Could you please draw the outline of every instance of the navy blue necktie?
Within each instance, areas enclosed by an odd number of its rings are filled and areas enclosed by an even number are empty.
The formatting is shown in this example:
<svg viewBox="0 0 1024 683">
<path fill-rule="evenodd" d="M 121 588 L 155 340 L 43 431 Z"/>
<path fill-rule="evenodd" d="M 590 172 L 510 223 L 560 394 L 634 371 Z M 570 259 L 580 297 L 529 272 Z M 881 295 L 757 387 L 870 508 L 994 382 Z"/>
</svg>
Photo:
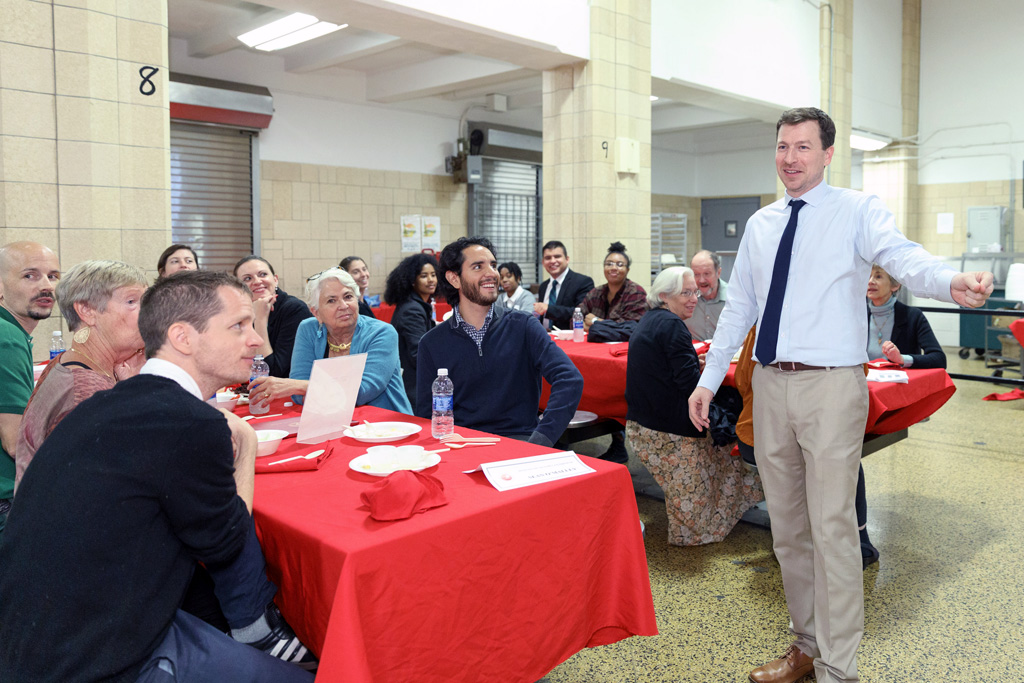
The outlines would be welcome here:
<svg viewBox="0 0 1024 683">
<path fill-rule="evenodd" d="M 758 361 L 764 366 L 771 364 L 776 358 L 780 319 L 789 273 L 792 251 L 799 211 L 807 202 L 797 199 L 790 201 L 791 214 L 781 238 L 775 260 L 770 287 L 758 334 L 755 351 Z"/>
<path fill-rule="evenodd" d="M 557 304 L 556 303 L 558 283 L 556 279 L 552 278 L 551 280 L 550 293 L 548 300 L 549 306 Z M 544 326 L 546 329 L 550 329 L 551 321 L 546 315 L 543 320 Z"/>
</svg>

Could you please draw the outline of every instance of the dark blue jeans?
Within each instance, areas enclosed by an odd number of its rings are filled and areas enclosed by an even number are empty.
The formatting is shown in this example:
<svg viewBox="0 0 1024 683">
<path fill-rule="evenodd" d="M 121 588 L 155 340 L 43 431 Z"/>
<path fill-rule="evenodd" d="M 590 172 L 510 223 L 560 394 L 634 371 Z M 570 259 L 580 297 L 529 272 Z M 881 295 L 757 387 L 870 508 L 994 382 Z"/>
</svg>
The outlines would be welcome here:
<svg viewBox="0 0 1024 683">
<path fill-rule="evenodd" d="M 239 628 L 249 625 L 261 616 L 276 594 L 278 588 L 266 577 L 266 564 L 255 529 L 254 523 L 250 516 L 248 531 L 243 549 L 235 559 L 223 565 L 207 565 L 207 570 L 213 580 L 214 586 L 213 590 L 225 618 L 231 628 Z"/>
<path fill-rule="evenodd" d="M 143 667 L 137 682 L 142 683 L 170 683 L 174 682 L 205 683 L 222 683 L 236 681 L 250 683 L 313 683 L 314 674 L 236 641 L 195 617 L 179 610 L 164 640 L 159 644 Z"/>
</svg>

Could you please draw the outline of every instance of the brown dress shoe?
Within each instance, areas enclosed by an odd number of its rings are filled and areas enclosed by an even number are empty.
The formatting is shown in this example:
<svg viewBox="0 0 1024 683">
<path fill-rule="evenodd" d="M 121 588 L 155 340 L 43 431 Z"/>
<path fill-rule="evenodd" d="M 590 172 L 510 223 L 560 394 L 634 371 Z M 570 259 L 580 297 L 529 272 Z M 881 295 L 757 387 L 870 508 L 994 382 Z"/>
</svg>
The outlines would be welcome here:
<svg viewBox="0 0 1024 683">
<path fill-rule="evenodd" d="M 804 653 L 794 644 L 789 647 L 783 656 L 751 671 L 748 678 L 754 683 L 795 683 L 813 672 L 813 659 Z"/>
</svg>

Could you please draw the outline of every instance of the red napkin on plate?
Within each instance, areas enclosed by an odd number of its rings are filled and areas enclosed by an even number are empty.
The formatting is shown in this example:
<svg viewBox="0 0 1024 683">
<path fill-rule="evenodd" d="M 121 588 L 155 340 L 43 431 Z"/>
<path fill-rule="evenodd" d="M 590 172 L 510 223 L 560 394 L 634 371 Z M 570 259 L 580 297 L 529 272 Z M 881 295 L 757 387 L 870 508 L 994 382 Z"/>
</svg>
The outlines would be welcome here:
<svg viewBox="0 0 1024 683">
<path fill-rule="evenodd" d="M 370 516 L 379 521 L 390 521 L 406 519 L 417 513 L 448 504 L 443 483 L 434 476 L 406 470 L 400 470 L 389 475 L 378 483 L 361 493 L 361 500 L 370 510 Z"/>
<path fill-rule="evenodd" d="M 623 356 L 628 354 L 628 344 L 623 344 L 621 345 L 610 346 L 609 351 L 610 355 L 617 357 L 619 356 Z"/>
<path fill-rule="evenodd" d="M 697 355 L 706 354 L 711 345 L 710 342 L 704 341 L 702 342 L 694 342 L 694 349 Z"/>
<path fill-rule="evenodd" d="M 299 455 L 303 455 L 319 449 L 318 445 L 298 444 L 293 442 L 293 447 L 279 451 L 272 455 L 256 459 L 255 473 L 273 473 L 317 470 L 327 458 L 331 456 L 334 450 L 334 446 L 328 446 L 322 454 L 315 458 L 308 459 L 302 458 L 276 465 L 274 463 Z"/>
<path fill-rule="evenodd" d="M 884 358 L 868 361 L 867 366 L 872 369 L 902 369 L 903 366 L 892 362 Z"/>
</svg>

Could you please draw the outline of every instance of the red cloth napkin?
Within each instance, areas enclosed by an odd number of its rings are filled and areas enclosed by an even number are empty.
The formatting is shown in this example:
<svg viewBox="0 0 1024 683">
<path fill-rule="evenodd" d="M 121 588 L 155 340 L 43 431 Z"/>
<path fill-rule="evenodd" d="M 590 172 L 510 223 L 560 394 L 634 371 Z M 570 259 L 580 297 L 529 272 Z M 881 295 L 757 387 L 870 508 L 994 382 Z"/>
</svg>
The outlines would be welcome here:
<svg viewBox="0 0 1024 683">
<path fill-rule="evenodd" d="M 619 345 L 611 346 L 609 350 L 610 355 L 617 357 L 627 355 L 628 353 L 628 344 L 623 345 Z"/>
<path fill-rule="evenodd" d="M 892 362 L 884 358 L 880 358 L 868 362 L 867 366 L 872 369 L 903 369 L 903 366 Z"/>
<path fill-rule="evenodd" d="M 993 393 L 985 396 L 982 400 L 991 401 L 991 400 L 1002 401 L 1007 401 L 1011 400 L 1024 399 L 1024 390 L 1018 389 L 1014 389 L 1005 393 Z"/>
<path fill-rule="evenodd" d="M 288 449 L 280 449 L 272 455 L 256 459 L 255 473 L 274 473 L 316 470 L 320 468 L 323 462 L 333 454 L 334 446 L 326 446 L 324 453 L 315 458 L 309 459 L 301 458 L 277 465 L 272 464 L 293 457 L 306 454 L 324 447 L 316 445 L 292 443 Z"/>
<path fill-rule="evenodd" d="M 694 349 L 697 355 L 706 354 L 711 345 L 710 342 L 705 341 L 703 342 L 694 342 Z"/>
<path fill-rule="evenodd" d="M 434 476 L 406 470 L 401 470 L 391 474 L 378 483 L 361 493 L 361 500 L 370 510 L 370 516 L 379 521 L 390 521 L 406 519 L 417 513 L 448 504 L 443 483 Z"/>
</svg>

